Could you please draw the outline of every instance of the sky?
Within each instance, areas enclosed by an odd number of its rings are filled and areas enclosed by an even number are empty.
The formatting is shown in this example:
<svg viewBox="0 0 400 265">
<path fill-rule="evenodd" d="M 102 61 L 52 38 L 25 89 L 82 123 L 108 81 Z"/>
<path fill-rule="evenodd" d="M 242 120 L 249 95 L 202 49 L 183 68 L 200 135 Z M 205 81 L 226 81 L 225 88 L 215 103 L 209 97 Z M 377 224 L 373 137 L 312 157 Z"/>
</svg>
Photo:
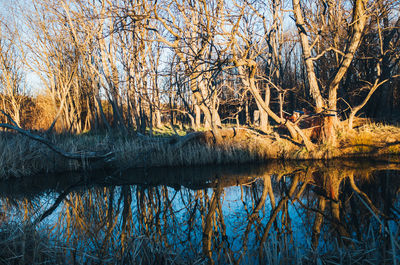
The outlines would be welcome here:
<svg viewBox="0 0 400 265">
<path fill-rule="evenodd" d="M 24 15 L 17 10 L 21 7 L 24 7 L 23 11 L 29 12 L 30 1 L 24 0 L 0 0 L 0 18 L 4 20 L 7 26 L 12 25 L 8 22 L 13 20 L 17 23 L 20 22 L 21 18 L 19 15 Z M 35 74 L 28 70 L 24 70 L 26 91 L 29 94 L 34 94 L 40 91 L 43 86 L 41 82 L 39 77 Z"/>
</svg>

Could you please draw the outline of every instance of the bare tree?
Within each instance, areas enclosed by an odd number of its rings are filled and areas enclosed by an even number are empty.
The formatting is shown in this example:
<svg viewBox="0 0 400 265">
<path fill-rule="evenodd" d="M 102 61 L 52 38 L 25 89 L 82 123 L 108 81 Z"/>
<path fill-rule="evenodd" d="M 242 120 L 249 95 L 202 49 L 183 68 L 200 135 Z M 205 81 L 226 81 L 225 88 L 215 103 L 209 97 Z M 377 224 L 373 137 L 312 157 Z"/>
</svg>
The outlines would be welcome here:
<svg viewBox="0 0 400 265">
<path fill-rule="evenodd" d="M 164 36 L 157 32 L 158 40 L 172 49 L 176 54 L 184 66 L 188 81 L 196 103 L 204 114 L 206 122 L 213 130 L 217 143 L 221 141 L 218 131 L 218 127 L 220 124 L 220 118 L 217 109 L 216 102 L 217 92 L 213 84 L 213 74 L 208 72 L 207 63 L 212 55 L 216 34 L 216 29 L 220 20 L 223 1 L 214 1 L 210 2 L 202 1 L 197 2 L 187 1 L 174 1 L 167 1 L 154 8 L 154 16 L 162 25 L 169 36 Z"/>
<path fill-rule="evenodd" d="M 368 35 L 372 36 L 376 41 L 376 46 L 371 55 L 368 53 L 361 55 L 368 60 L 358 59 L 359 62 L 373 68 L 368 71 L 366 71 L 362 74 L 368 75 L 364 80 L 360 80 L 364 83 L 362 90 L 366 90 L 365 96 L 364 96 L 359 104 L 351 108 L 348 120 L 348 128 L 353 129 L 353 122 L 356 115 L 369 101 L 378 88 L 388 83 L 394 79 L 400 77 L 400 74 L 395 72 L 396 67 L 400 60 L 394 56 L 398 51 L 398 47 L 400 42 L 400 36 L 399 32 L 400 22 L 400 18 L 396 19 L 390 25 L 389 18 L 390 11 L 394 9 L 392 1 L 379 1 L 376 3 L 377 7 L 371 16 Z M 370 71 L 374 72 L 372 80 L 366 78 L 371 77 Z M 368 61 L 372 61 L 372 66 Z M 373 42 L 372 40 L 368 40 L 369 42 Z M 360 47 L 361 50 L 364 47 Z"/>
<path fill-rule="evenodd" d="M 239 15 L 233 16 L 225 22 L 229 24 L 229 28 L 232 28 L 231 32 L 225 29 L 223 24 L 222 28 L 229 44 L 227 45 L 231 51 L 230 60 L 233 65 L 237 68 L 243 83 L 251 93 L 255 99 L 257 103 L 273 120 L 279 124 L 284 124 L 288 129 L 293 138 L 296 139 L 300 137 L 308 150 L 312 150 L 314 147 L 310 140 L 297 125 L 279 116 L 271 110 L 270 106 L 266 103 L 262 97 L 259 89 L 256 84 L 256 75 L 258 67 L 257 57 L 264 53 L 267 46 L 262 44 L 267 37 L 267 32 L 258 40 L 254 42 L 247 38 L 247 36 L 240 32 L 240 24 L 246 10 L 246 6 L 235 5 L 239 8 Z"/>
<path fill-rule="evenodd" d="M 368 0 L 358 0 L 352 3 L 353 10 L 352 15 L 352 19 L 349 23 L 349 34 L 347 37 L 348 41 L 344 46 L 343 51 L 339 51 L 333 47 L 329 47 L 313 57 L 313 50 L 320 36 L 318 35 L 312 40 L 309 35 L 308 25 L 312 25 L 310 17 L 304 17 L 304 6 L 302 7 L 299 0 L 292 0 L 293 11 L 303 52 L 303 57 L 307 72 L 307 79 L 309 86 L 310 93 L 314 101 L 316 112 L 320 113 L 326 110 L 327 114 L 324 120 L 323 138 L 332 145 L 336 145 L 336 135 L 334 129 L 338 122 L 337 115 L 337 104 L 338 98 L 337 93 L 340 83 L 343 79 L 361 42 L 364 29 L 369 16 L 367 12 Z M 322 89 L 319 84 L 316 76 L 314 62 L 324 54 L 332 51 L 339 54 L 339 63 L 327 85 L 327 98 L 321 92 Z M 333 16 L 334 14 L 333 9 L 338 9 L 343 7 L 337 1 L 328 1 L 329 5 L 326 8 L 330 11 L 325 13 L 329 21 L 334 21 Z M 317 26 L 323 28 L 324 24 Z"/>
<path fill-rule="evenodd" d="M 24 89 L 21 53 L 13 40 L 15 39 L 15 35 L 7 25 L 3 21 L 0 16 L 0 98 L 3 110 L 6 110 L 11 116 L 14 121 L 20 126 L 21 122 L 21 110 L 24 99 Z"/>
</svg>

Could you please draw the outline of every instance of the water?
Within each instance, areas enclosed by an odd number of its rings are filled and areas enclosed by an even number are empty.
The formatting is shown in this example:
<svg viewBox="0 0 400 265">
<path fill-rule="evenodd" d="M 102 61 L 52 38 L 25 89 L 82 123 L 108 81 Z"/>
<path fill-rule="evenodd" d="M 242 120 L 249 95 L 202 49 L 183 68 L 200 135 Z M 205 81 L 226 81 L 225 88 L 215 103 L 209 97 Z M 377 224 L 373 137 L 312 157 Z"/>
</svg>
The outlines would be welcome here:
<svg viewBox="0 0 400 265">
<path fill-rule="evenodd" d="M 0 184 L 1 223 L 10 226 L 30 224 L 46 243 L 46 249 L 55 248 L 63 263 L 113 263 L 126 264 L 151 263 L 246 264 L 312 264 L 318 262 L 322 264 L 371 263 L 388 263 L 400 262 L 399 234 L 400 206 L 400 164 L 359 161 L 331 161 L 327 162 L 273 162 L 261 165 L 223 166 L 211 166 L 169 169 L 165 168 L 107 172 L 99 172 L 91 175 L 65 174 L 54 176 L 45 175 L 30 179 L 9 181 Z M 0 262 L 6 263 L 0 252 Z"/>
</svg>

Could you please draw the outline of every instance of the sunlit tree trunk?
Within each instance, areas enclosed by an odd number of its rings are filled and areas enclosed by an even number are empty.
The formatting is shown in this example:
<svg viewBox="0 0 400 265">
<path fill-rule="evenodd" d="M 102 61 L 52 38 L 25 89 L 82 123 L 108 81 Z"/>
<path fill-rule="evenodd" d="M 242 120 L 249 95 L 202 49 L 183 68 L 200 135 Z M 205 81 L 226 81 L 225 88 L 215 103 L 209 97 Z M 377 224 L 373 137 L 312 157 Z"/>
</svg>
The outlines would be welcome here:
<svg viewBox="0 0 400 265">
<path fill-rule="evenodd" d="M 337 91 L 341 82 L 347 71 L 358 47 L 361 41 L 363 32 L 368 16 L 366 13 L 367 0 L 355 0 L 353 7 L 353 14 L 351 30 L 349 37 L 348 36 L 349 42 L 343 54 L 343 57 L 332 79 L 328 85 L 328 97 L 325 101 L 321 95 L 321 91 L 316 78 L 314 64 L 315 58 L 312 57 L 312 48 L 309 43 L 309 38 L 307 35 L 307 27 L 304 19 L 301 5 L 299 0 L 292 0 L 293 11 L 296 21 L 296 23 L 301 42 L 304 62 L 306 66 L 308 84 L 309 82 L 310 92 L 314 100 L 316 111 L 319 112 L 325 111 L 326 115 L 324 119 L 323 128 L 323 140 L 333 146 L 337 145 L 335 127 L 338 123 L 337 112 Z"/>
</svg>

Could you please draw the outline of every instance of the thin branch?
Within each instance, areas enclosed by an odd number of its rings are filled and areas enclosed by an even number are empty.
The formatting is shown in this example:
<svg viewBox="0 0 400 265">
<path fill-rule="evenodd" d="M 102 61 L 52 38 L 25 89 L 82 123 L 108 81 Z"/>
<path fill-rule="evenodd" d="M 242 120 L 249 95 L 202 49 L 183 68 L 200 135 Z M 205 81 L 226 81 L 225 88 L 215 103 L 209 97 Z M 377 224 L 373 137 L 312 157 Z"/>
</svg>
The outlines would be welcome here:
<svg viewBox="0 0 400 265">
<path fill-rule="evenodd" d="M 341 51 L 333 47 L 331 47 L 327 49 L 322 52 L 318 55 L 314 57 L 310 58 L 309 59 L 314 61 L 319 59 L 320 58 L 326 53 L 330 51 L 333 51 L 343 56 L 345 56 L 345 54 Z"/>
</svg>

